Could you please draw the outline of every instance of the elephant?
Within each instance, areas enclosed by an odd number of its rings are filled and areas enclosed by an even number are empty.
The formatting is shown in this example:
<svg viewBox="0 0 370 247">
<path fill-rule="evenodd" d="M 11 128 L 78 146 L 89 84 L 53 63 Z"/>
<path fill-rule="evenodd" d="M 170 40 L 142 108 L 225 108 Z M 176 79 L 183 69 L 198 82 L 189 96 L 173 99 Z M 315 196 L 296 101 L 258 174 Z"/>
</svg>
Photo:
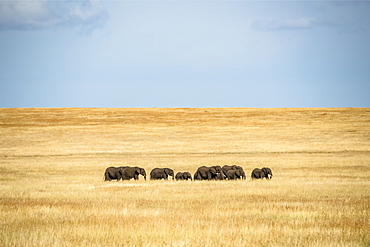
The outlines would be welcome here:
<svg viewBox="0 0 370 247">
<path fill-rule="evenodd" d="M 241 172 L 239 171 L 241 170 L 228 170 L 226 173 L 227 176 L 229 180 L 231 180 L 240 179 L 242 176 Z"/>
<path fill-rule="evenodd" d="M 197 180 L 206 180 L 217 179 L 221 180 L 225 179 L 226 176 L 222 170 L 223 169 L 219 166 L 212 166 L 210 167 L 202 166 L 200 167 L 199 167 L 194 175 L 194 179 Z"/>
<path fill-rule="evenodd" d="M 272 172 L 270 168 L 266 167 L 265 167 L 261 169 L 257 168 L 254 169 L 251 174 L 251 178 L 254 179 L 264 179 L 262 178 L 271 179 L 272 177 Z"/>
<path fill-rule="evenodd" d="M 168 168 L 154 168 L 150 173 L 150 179 L 153 180 L 162 180 L 160 179 L 168 180 L 168 176 L 172 176 L 172 180 L 174 180 L 174 171 L 172 169 Z"/>
<path fill-rule="evenodd" d="M 242 178 L 242 179 L 246 179 L 246 176 L 244 171 L 242 167 L 236 165 L 230 166 L 226 165 L 222 167 L 223 172 L 225 173 L 228 178 L 228 173 L 226 173 L 230 170 L 235 170 L 239 171 L 240 175 L 239 179 Z"/>
<path fill-rule="evenodd" d="M 190 173 L 188 172 L 178 172 L 175 177 L 177 181 L 178 180 L 188 180 L 188 179 L 192 180 L 192 177 Z"/>
<path fill-rule="evenodd" d="M 145 181 L 146 179 L 146 173 L 145 169 L 138 167 L 133 167 L 125 166 L 120 168 L 128 168 L 127 173 L 127 174 L 131 174 L 130 173 L 134 171 L 132 170 L 139 169 L 139 174 L 143 176 Z M 135 181 L 136 180 L 138 180 L 138 177 L 135 178 L 134 176 Z"/>
<path fill-rule="evenodd" d="M 145 177 L 143 178 L 146 179 L 146 174 L 144 169 L 143 168 L 135 167 L 120 167 L 118 168 L 123 168 L 122 175 L 122 180 L 129 180 L 133 178 L 135 179 L 133 180 L 138 180 L 139 178 L 139 174 L 141 174 Z M 143 172 L 144 174 L 144 175 L 142 174 Z"/>
<path fill-rule="evenodd" d="M 122 175 L 125 168 L 119 167 L 108 167 L 105 171 L 104 178 L 105 176 L 105 181 L 110 181 L 116 179 L 118 182 L 122 177 Z"/>
</svg>

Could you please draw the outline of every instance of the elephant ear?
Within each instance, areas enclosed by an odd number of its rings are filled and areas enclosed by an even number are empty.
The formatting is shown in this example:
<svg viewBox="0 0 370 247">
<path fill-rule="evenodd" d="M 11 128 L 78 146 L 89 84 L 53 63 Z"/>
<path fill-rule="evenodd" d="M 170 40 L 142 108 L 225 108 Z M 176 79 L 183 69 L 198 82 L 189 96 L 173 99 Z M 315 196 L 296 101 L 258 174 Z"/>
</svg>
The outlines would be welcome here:
<svg viewBox="0 0 370 247">
<path fill-rule="evenodd" d="M 223 169 L 219 166 L 214 166 L 214 167 L 216 171 L 217 172 L 221 172 L 222 170 Z"/>
<path fill-rule="evenodd" d="M 125 169 L 119 169 L 119 174 L 122 175 L 123 175 L 123 170 Z"/>
<path fill-rule="evenodd" d="M 146 175 L 146 172 L 144 168 L 140 168 L 140 174 L 144 175 L 142 176 Z"/>
</svg>

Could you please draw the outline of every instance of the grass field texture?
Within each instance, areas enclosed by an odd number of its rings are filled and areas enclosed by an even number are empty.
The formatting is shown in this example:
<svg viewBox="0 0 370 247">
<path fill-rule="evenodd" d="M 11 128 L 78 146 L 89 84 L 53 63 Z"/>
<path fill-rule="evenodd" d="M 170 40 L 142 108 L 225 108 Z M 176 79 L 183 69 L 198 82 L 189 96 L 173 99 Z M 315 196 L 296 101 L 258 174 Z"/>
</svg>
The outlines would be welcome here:
<svg viewBox="0 0 370 247">
<path fill-rule="evenodd" d="M 22 109 L 0 109 L 0 215 L 1 219 L 0 246 L 370 246 L 370 108 L 260 109 L 238 108 L 156 109 L 63 109 Z M 192 175 L 199 166 L 234 165 L 243 166 L 248 180 L 227 181 L 144 181 L 142 176 L 138 181 L 103 181 L 104 169 L 111 166 L 142 166 L 148 174 L 154 167 L 170 167 L 176 172 L 189 171 Z M 274 177 L 270 180 L 249 180 L 250 173 L 254 168 L 271 167 Z"/>
</svg>

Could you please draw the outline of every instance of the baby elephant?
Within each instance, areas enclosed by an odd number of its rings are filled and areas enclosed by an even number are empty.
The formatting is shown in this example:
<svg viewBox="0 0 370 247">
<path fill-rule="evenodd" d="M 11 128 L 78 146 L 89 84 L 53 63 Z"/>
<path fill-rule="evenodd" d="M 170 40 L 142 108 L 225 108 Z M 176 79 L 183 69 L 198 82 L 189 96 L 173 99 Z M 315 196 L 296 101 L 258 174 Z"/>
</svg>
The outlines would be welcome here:
<svg viewBox="0 0 370 247">
<path fill-rule="evenodd" d="M 192 180 L 192 177 L 190 173 L 188 172 L 178 172 L 175 177 L 177 181 L 178 180 L 188 180 L 188 179 Z"/>
</svg>

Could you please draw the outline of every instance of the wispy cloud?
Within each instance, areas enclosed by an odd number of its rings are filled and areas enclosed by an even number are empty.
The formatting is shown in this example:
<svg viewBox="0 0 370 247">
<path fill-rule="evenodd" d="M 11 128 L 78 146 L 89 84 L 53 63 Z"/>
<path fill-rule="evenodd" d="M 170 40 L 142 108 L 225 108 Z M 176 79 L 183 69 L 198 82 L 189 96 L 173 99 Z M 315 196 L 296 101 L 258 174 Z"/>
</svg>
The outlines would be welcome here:
<svg viewBox="0 0 370 247">
<path fill-rule="evenodd" d="M 76 1 L 62 1 L 44 0 L 22 1 L 18 1 L 0 0 L 0 30 L 15 30 L 44 29 L 64 26 L 67 27 L 79 27 L 84 32 L 90 32 L 96 28 L 103 26 L 107 17 L 107 14 L 99 1 L 88 0 Z"/>
<path fill-rule="evenodd" d="M 300 17 L 302 18 L 291 19 L 269 20 L 257 20 L 252 23 L 251 26 L 253 29 L 265 31 L 276 31 L 285 30 L 306 29 L 311 28 L 319 26 L 322 26 L 324 23 L 315 18 L 307 17 Z"/>
</svg>

